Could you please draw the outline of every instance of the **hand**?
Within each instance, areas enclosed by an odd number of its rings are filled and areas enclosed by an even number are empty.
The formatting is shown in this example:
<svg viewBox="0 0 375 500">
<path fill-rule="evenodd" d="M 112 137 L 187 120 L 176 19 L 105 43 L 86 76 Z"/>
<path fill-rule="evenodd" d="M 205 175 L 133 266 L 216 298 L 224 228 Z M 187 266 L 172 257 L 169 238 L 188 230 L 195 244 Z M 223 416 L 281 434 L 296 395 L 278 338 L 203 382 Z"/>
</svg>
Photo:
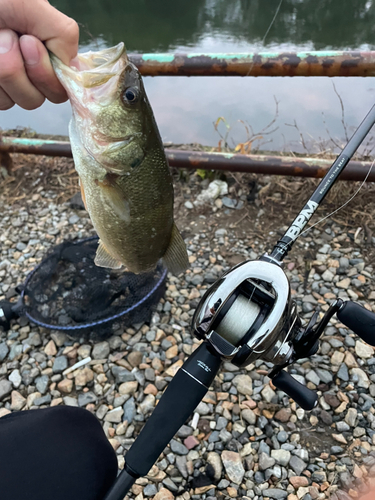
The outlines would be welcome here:
<svg viewBox="0 0 375 500">
<path fill-rule="evenodd" d="M 47 0 L 0 0 L 0 110 L 10 109 L 15 104 L 29 110 L 39 107 L 46 98 L 54 103 L 61 103 L 68 99 L 66 93 L 56 76 L 51 65 L 47 49 L 51 51 L 67 65 L 77 54 L 78 47 L 79 31 L 77 23 L 50 5 Z"/>
</svg>

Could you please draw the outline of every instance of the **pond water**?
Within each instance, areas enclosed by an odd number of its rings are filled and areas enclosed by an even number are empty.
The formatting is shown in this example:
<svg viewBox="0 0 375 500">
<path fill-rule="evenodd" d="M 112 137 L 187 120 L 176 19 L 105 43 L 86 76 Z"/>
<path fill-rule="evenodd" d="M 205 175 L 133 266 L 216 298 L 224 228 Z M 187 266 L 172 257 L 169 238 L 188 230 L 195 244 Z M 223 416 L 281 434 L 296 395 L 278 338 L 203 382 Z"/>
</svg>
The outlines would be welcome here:
<svg viewBox="0 0 375 500">
<path fill-rule="evenodd" d="M 99 49 L 124 41 L 129 52 L 242 52 L 324 50 L 373 50 L 375 46 L 375 4 L 370 0 L 287 0 L 271 0 L 95 0 L 52 0 L 52 4 L 79 22 L 81 29 L 80 45 L 82 49 Z M 254 132 L 263 136 L 252 145 L 268 150 L 299 151 L 328 149 L 334 145 L 330 138 L 340 145 L 345 138 L 340 101 L 334 89 L 334 85 L 344 104 L 345 120 L 350 135 L 374 102 L 375 83 L 373 78 L 353 78 L 203 77 L 145 77 L 144 82 L 164 141 L 179 143 L 199 143 L 215 146 L 221 138 L 213 125 L 220 116 L 226 119 L 218 124 L 221 135 L 227 134 L 229 144 L 234 145 L 245 140 L 248 134 L 244 122 L 251 125 Z M 46 102 L 40 109 L 29 112 L 16 107 L 0 114 L 0 128 L 29 127 L 41 133 L 66 135 L 70 113 L 70 104 L 54 105 Z M 278 109 L 275 121 L 268 130 L 261 132 L 275 117 L 277 100 Z M 274 23 L 270 25 L 277 11 Z"/>
</svg>

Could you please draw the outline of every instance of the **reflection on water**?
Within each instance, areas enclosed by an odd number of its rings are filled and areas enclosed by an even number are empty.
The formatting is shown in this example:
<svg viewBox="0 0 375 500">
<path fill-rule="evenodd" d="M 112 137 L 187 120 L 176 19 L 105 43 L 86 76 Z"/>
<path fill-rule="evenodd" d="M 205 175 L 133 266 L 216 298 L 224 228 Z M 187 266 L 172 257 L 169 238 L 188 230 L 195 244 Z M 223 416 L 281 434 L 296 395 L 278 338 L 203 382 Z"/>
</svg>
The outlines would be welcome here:
<svg viewBox="0 0 375 500">
<path fill-rule="evenodd" d="M 375 7 L 372 1 L 358 0 L 283 0 L 280 11 L 265 40 L 263 40 L 280 0 L 177 0 L 54 0 L 55 6 L 78 21 L 81 26 L 81 47 L 95 49 L 124 41 L 131 52 L 224 52 L 285 51 L 337 49 L 372 50 Z M 326 140 L 329 134 L 342 140 L 341 108 L 332 86 L 332 78 L 283 78 L 197 77 L 193 78 L 173 77 L 147 78 L 144 82 L 164 140 L 180 143 L 199 142 L 215 146 L 220 139 L 212 124 L 222 115 L 231 126 L 228 139 L 236 143 L 246 139 L 246 129 L 239 120 L 248 121 L 257 133 L 274 118 L 275 110 L 274 95 L 279 102 L 275 133 L 263 139 L 263 147 L 267 149 L 303 150 L 300 139 L 300 131 L 310 147 L 321 139 Z M 47 103 L 38 110 L 29 113 L 16 107 L 0 114 L 0 127 L 28 126 L 40 132 L 55 134 L 66 134 L 70 111 L 68 104 L 58 106 Z M 345 104 L 346 119 L 351 129 L 357 126 L 373 102 L 374 86 L 370 78 L 336 78 L 336 86 Z M 289 126 L 295 119 L 299 129 Z"/>
</svg>

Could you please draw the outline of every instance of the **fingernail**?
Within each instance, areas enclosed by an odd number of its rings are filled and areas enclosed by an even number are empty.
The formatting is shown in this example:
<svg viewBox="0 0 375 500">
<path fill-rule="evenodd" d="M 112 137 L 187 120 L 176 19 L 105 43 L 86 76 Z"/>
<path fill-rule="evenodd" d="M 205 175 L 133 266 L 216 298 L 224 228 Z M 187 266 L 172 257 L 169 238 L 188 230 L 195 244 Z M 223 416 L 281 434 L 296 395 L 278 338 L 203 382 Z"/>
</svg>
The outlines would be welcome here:
<svg viewBox="0 0 375 500">
<path fill-rule="evenodd" d="M 12 47 L 14 42 L 14 38 L 9 30 L 0 30 L 0 54 L 4 54 L 9 52 L 10 51 Z"/>
<path fill-rule="evenodd" d="M 40 60 L 40 54 L 35 39 L 31 36 L 23 35 L 20 40 L 21 49 L 23 58 L 26 64 L 30 66 L 38 64 Z"/>
</svg>

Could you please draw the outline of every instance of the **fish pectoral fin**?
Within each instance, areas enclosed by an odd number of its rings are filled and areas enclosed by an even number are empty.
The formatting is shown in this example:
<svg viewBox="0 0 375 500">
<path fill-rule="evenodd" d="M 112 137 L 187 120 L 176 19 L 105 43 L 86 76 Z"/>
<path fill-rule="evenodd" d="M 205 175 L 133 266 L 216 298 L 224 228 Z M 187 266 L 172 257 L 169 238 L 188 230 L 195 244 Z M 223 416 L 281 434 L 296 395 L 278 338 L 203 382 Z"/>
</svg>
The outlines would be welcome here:
<svg viewBox="0 0 375 500">
<path fill-rule="evenodd" d="M 171 273 L 177 275 L 185 271 L 189 266 L 188 256 L 187 253 L 186 246 L 178 229 L 174 222 L 173 224 L 172 233 L 170 242 L 166 252 L 163 257 L 163 261 L 165 265 Z"/>
<path fill-rule="evenodd" d="M 128 201 L 124 195 L 120 187 L 111 179 L 112 175 L 108 176 L 107 174 L 103 181 L 96 180 L 95 182 L 100 189 L 101 196 L 104 203 L 111 208 L 118 217 L 126 222 L 130 222 L 130 206 Z"/>
<path fill-rule="evenodd" d="M 108 251 L 100 239 L 99 241 L 99 245 L 96 254 L 94 262 L 98 267 L 102 267 L 114 269 L 118 269 L 121 268 L 122 264 L 119 260 L 114 257 L 110 255 Z"/>
<path fill-rule="evenodd" d="M 86 210 L 87 211 L 88 211 L 87 208 L 86 199 L 83 184 L 81 179 L 79 176 L 79 183 L 81 192 L 81 196 L 84 206 Z"/>
</svg>

